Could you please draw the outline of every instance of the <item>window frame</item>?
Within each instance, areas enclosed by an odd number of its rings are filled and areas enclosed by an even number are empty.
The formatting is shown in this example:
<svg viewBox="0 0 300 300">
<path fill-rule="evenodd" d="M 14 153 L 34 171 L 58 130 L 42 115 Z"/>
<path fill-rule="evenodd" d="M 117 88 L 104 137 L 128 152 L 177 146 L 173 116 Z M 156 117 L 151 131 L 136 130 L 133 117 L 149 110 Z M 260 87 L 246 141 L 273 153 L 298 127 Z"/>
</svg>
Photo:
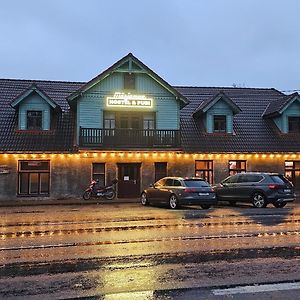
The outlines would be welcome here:
<svg viewBox="0 0 300 300">
<path fill-rule="evenodd" d="M 236 174 L 243 173 L 247 172 L 247 160 L 229 160 L 228 163 L 228 172 L 229 176 L 232 176 Z M 231 168 L 230 164 L 231 162 L 235 162 L 236 163 L 236 167 L 240 162 L 240 167 Z M 244 165 L 244 167 L 242 167 L 242 162 Z"/>
<path fill-rule="evenodd" d="M 39 131 L 43 130 L 43 111 L 41 110 L 27 110 L 26 113 L 26 130 Z M 31 114 L 36 114 L 37 113 L 40 115 L 36 116 L 28 116 Z M 31 123 L 33 123 L 33 126 L 32 124 L 30 128 L 29 125 Z M 37 123 L 40 123 L 38 127 L 37 124 Z"/>
<path fill-rule="evenodd" d="M 50 160 L 19 160 L 18 163 L 18 176 L 17 195 L 21 197 L 32 197 L 49 196 L 50 194 Z M 22 164 L 25 163 L 32 163 L 30 164 L 37 163 L 35 164 L 42 163 L 47 163 L 47 169 L 33 169 L 22 169 Z M 37 192 L 31 192 L 31 175 L 37 175 L 37 180 L 38 184 L 37 188 Z M 45 173 L 48 177 L 46 184 L 47 184 L 47 191 L 45 192 L 42 191 L 42 178 Z M 23 180 L 26 180 L 27 191 L 26 193 L 21 191 L 22 187 Z M 23 175 L 27 173 L 27 179 L 23 179 Z"/>
<path fill-rule="evenodd" d="M 155 182 L 156 182 L 161 179 L 168 176 L 168 163 L 166 162 L 154 162 L 154 172 Z M 161 167 L 165 169 L 164 170 L 160 169 L 160 170 L 157 169 Z"/>
<path fill-rule="evenodd" d="M 226 133 L 227 131 L 227 116 L 225 115 L 213 115 L 213 132 L 216 133 Z M 220 127 L 224 127 L 224 129 L 220 129 Z M 216 118 L 219 118 L 219 120 L 216 120 Z M 218 129 L 215 128 L 218 127 Z"/>
<path fill-rule="evenodd" d="M 288 116 L 288 133 L 300 133 L 300 116 Z M 291 130 L 291 129 L 296 123 L 296 130 Z M 293 126 L 292 125 L 291 123 L 294 123 Z"/>
<path fill-rule="evenodd" d="M 208 183 L 213 184 L 214 180 L 214 173 L 213 160 L 195 160 L 195 177 L 198 177 L 203 179 L 207 181 Z M 203 162 L 207 164 L 206 168 L 197 168 L 197 162 Z M 199 173 L 202 173 L 203 176 L 199 176 Z"/>
<path fill-rule="evenodd" d="M 131 72 L 132 73 L 128 72 L 125 72 L 123 76 L 124 84 L 123 86 L 125 90 L 136 90 L 136 78 L 135 73 Z"/>
<path fill-rule="evenodd" d="M 103 177 L 102 183 L 101 180 L 99 184 L 101 186 L 105 186 L 106 184 L 106 163 L 102 162 L 92 162 L 91 171 L 91 179 L 96 180 L 97 180 L 97 177 Z M 95 165 L 101 165 L 103 167 L 103 171 L 101 172 L 95 172 Z"/>
</svg>

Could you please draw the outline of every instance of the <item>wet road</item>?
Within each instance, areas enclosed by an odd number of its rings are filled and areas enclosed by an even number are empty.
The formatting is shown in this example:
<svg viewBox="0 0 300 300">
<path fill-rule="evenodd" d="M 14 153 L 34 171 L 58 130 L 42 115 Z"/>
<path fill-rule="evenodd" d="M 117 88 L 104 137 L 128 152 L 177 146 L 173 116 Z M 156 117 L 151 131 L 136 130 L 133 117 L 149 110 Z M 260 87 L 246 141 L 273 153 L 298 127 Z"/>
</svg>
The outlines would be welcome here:
<svg viewBox="0 0 300 300">
<path fill-rule="evenodd" d="M 144 207 L 132 204 L 68 205 L 19 207 L 1 208 L 0 218 L 0 298 L 11 299 L 65 299 L 77 297 L 90 297 L 90 299 L 191 299 L 206 295 L 204 299 L 241 299 L 240 294 L 216 294 L 213 290 L 263 283 L 276 283 L 286 284 L 289 288 L 278 285 L 282 290 L 268 291 L 267 295 L 276 299 L 283 293 L 294 299 L 300 294 L 300 289 L 297 285 L 300 279 L 300 205 L 293 204 L 281 209 L 270 208 L 262 209 L 254 209 L 249 206 L 228 207 L 224 205 L 209 210 L 187 207 L 174 211 L 161 207 Z M 252 299 L 249 293 L 243 295 L 243 299 Z M 265 298 L 265 290 L 258 294 Z M 256 293 L 253 299 L 259 299 Z"/>
</svg>

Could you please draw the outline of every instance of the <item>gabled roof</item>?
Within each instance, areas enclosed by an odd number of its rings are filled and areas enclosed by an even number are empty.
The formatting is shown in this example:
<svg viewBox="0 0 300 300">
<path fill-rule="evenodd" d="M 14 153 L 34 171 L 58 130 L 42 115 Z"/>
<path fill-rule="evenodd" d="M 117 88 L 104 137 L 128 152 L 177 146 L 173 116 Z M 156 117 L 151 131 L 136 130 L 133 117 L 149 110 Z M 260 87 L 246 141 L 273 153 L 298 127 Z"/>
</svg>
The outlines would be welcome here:
<svg viewBox="0 0 300 300">
<path fill-rule="evenodd" d="M 129 53 L 97 76 L 89 81 L 78 90 L 71 94 L 67 99 L 68 101 L 72 101 L 95 85 L 114 72 L 118 68 L 128 61 L 132 62 L 139 67 L 144 70 L 151 77 L 171 93 L 176 97 L 182 102 L 182 108 L 190 102 L 185 97 L 175 89 L 168 83 L 148 67 L 131 53 Z M 134 72 L 134 68 L 132 71 Z"/>
<path fill-rule="evenodd" d="M 32 83 L 30 86 L 15 98 L 13 100 L 10 104 L 13 108 L 15 108 L 25 99 L 29 96 L 34 93 L 36 93 L 50 105 L 53 109 L 60 108 L 55 101 L 48 96 L 41 88 L 37 87 L 35 83 Z"/>
<path fill-rule="evenodd" d="M 224 101 L 229 105 L 234 114 L 241 112 L 241 109 L 232 101 L 230 97 L 223 92 L 225 91 L 219 91 L 218 93 L 211 98 L 206 100 L 206 101 L 201 102 L 201 103 L 194 112 L 193 115 L 195 117 L 205 113 L 219 101 L 222 99 Z"/>
<path fill-rule="evenodd" d="M 74 137 L 74 127 L 76 115 L 70 108 L 66 98 L 69 94 L 80 88 L 84 84 L 81 82 L 51 81 L 39 80 L 0 79 L 0 152 L 30 152 L 34 151 L 41 152 L 62 152 L 73 151 Z M 61 113 L 57 114 L 56 126 L 55 130 L 51 130 L 46 132 L 38 132 L 36 133 L 18 130 L 18 111 L 12 107 L 11 103 L 28 90 L 33 84 L 41 91 L 60 107 Z"/>
<path fill-rule="evenodd" d="M 282 97 L 274 101 L 270 102 L 268 106 L 263 114 L 263 117 L 273 117 L 281 115 L 287 108 L 287 107 L 295 101 L 298 100 L 300 101 L 300 96 L 296 91 L 295 93 L 288 95 Z"/>
<path fill-rule="evenodd" d="M 222 87 L 193 87 L 181 86 L 175 88 L 181 93 L 189 99 L 190 103 L 180 111 L 182 146 L 183 150 L 191 153 L 195 151 L 203 153 L 243 153 L 276 152 L 299 152 L 300 146 L 300 138 L 299 134 L 282 134 L 272 120 L 261 117 L 269 103 L 283 98 L 284 94 L 272 88 L 267 89 L 261 88 L 244 88 Z M 193 118 L 193 114 L 202 103 L 210 100 L 222 90 L 237 106 L 241 108 L 241 112 L 235 115 L 233 119 L 233 134 L 215 134 L 207 133 L 204 125 L 202 119 Z"/>
</svg>

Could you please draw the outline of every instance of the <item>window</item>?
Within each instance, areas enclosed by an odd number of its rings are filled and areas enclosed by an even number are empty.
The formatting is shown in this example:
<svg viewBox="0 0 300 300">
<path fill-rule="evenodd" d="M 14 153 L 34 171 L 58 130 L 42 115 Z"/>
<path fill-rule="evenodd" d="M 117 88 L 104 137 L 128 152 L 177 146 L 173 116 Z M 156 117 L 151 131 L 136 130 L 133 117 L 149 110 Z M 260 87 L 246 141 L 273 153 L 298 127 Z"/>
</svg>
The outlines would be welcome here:
<svg viewBox="0 0 300 300">
<path fill-rule="evenodd" d="M 214 115 L 214 130 L 212 131 L 217 132 L 226 132 L 226 116 L 224 115 Z"/>
<path fill-rule="evenodd" d="M 99 185 L 101 186 L 105 186 L 105 163 L 93 163 L 92 166 L 92 179 L 97 180 L 99 181 Z"/>
<path fill-rule="evenodd" d="M 167 176 L 167 162 L 155 162 L 155 181 L 157 181 L 162 178 Z"/>
<path fill-rule="evenodd" d="M 166 178 L 165 186 L 173 186 L 173 179 L 168 178 L 167 180 Z"/>
<path fill-rule="evenodd" d="M 32 196 L 49 195 L 50 165 L 49 161 L 19 161 L 18 168 L 18 195 L 28 196 Z"/>
<path fill-rule="evenodd" d="M 206 181 L 199 179 L 185 179 L 184 182 L 186 187 L 209 187 L 209 185 Z"/>
<path fill-rule="evenodd" d="M 240 173 L 246 172 L 246 160 L 231 160 L 228 162 L 229 174 L 230 176 L 235 174 Z"/>
<path fill-rule="evenodd" d="M 229 184 L 233 183 L 237 183 L 238 179 L 238 175 L 234 175 L 234 176 L 229 177 L 222 181 L 222 183 Z"/>
<path fill-rule="evenodd" d="M 260 182 L 264 177 L 260 175 L 252 174 L 245 174 L 243 175 L 238 175 L 238 181 L 239 183 L 244 182 L 244 183 L 251 182 L 255 183 L 256 182 Z"/>
<path fill-rule="evenodd" d="M 42 111 L 27 111 L 27 130 L 42 130 Z"/>
<path fill-rule="evenodd" d="M 124 73 L 124 89 L 128 89 L 133 90 L 135 89 L 135 74 L 133 73 Z"/>
<path fill-rule="evenodd" d="M 300 161 L 285 161 L 285 177 L 291 181 L 297 189 L 298 188 L 300 187 Z"/>
<path fill-rule="evenodd" d="M 155 121 L 154 114 L 150 113 L 148 114 L 144 114 L 143 119 L 143 129 L 155 129 Z"/>
<path fill-rule="evenodd" d="M 288 132 L 291 133 L 300 133 L 300 117 L 288 117 Z"/>
<path fill-rule="evenodd" d="M 105 137 L 114 136 L 114 134 L 115 134 L 113 129 L 115 129 L 116 122 L 115 117 L 115 113 L 113 112 L 105 112 L 104 115 L 104 128 L 106 129 L 104 133 Z"/>
<path fill-rule="evenodd" d="M 213 161 L 211 160 L 197 160 L 199 161 L 195 161 L 195 176 L 198 177 L 205 179 L 208 182 L 212 184 L 213 182 Z"/>
</svg>

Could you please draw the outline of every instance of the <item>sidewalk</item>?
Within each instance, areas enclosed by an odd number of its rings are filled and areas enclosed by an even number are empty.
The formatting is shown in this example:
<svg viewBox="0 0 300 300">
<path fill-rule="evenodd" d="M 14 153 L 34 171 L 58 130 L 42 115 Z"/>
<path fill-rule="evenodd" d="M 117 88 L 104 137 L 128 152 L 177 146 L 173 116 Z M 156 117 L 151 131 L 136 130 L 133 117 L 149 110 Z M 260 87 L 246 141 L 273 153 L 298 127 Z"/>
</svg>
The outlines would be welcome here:
<svg viewBox="0 0 300 300">
<path fill-rule="evenodd" d="M 0 207 L 21 206 L 30 206 L 51 205 L 79 205 L 100 204 L 110 204 L 131 203 L 139 203 L 140 199 L 138 198 L 121 198 L 119 199 L 117 198 L 113 200 L 108 200 L 100 198 L 97 199 L 87 200 L 71 198 L 69 199 L 65 199 L 37 200 L 31 200 L 21 199 L 23 200 L 0 201 Z"/>
</svg>

